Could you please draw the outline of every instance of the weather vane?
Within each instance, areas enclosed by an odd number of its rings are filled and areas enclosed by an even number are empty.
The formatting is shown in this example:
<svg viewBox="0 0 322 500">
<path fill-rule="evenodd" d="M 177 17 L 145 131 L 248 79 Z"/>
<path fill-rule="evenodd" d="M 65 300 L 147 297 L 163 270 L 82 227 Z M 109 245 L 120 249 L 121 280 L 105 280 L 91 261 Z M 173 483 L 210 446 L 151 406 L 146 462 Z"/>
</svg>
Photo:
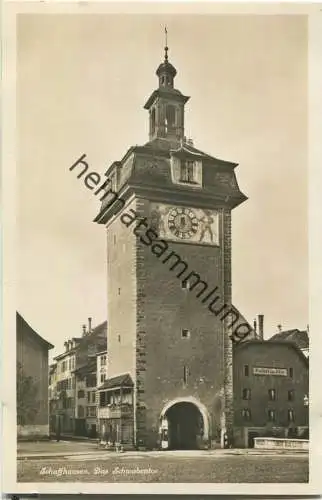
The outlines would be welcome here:
<svg viewBox="0 0 322 500">
<path fill-rule="evenodd" d="M 169 60 L 168 59 L 168 39 L 167 35 L 168 35 L 167 27 L 165 25 L 165 61 Z"/>
</svg>

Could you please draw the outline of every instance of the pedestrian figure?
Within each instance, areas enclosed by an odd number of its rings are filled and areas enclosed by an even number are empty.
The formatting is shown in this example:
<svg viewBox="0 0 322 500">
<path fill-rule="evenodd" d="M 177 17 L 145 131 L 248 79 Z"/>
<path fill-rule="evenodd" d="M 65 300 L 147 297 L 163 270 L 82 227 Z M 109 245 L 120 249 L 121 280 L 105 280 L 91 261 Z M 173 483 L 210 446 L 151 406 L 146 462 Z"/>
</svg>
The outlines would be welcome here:
<svg viewBox="0 0 322 500">
<path fill-rule="evenodd" d="M 226 432 L 224 435 L 224 440 L 223 438 L 224 444 L 224 449 L 227 449 L 229 445 L 228 435 Z"/>
</svg>

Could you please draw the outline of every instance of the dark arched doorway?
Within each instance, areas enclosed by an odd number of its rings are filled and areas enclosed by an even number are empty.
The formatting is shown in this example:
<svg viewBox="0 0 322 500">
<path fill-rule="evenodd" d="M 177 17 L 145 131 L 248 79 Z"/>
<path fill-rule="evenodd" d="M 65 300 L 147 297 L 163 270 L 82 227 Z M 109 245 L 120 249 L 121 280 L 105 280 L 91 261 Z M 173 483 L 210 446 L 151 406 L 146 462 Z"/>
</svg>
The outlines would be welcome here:
<svg viewBox="0 0 322 500">
<path fill-rule="evenodd" d="M 204 433 L 204 426 L 203 417 L 197 406 L 195 404 L 188 402 L 179 402 L 172 405 L 166 412 L 165 416 L 168 423 L 168 435 L 169 449 L 198 449 Z"/>
</svg>

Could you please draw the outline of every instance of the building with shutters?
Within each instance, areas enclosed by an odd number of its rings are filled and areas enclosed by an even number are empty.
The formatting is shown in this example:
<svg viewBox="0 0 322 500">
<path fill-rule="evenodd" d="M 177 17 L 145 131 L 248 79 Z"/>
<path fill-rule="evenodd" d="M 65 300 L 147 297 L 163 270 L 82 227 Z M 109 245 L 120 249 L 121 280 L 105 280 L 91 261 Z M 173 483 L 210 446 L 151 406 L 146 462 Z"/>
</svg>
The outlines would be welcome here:
<svg viewBox="0 0 322 500">
<path fill-rule="evenodd" d="M 271 340 L 265 341 L 254 339 L 234 347 L 233 368 L 234 398 L 234 447 L 252 447 L 254 437 L 264 436 L 308 438 L 309 414 L 308 402 L 309 388 L 309 366 L 308 359 L 294 342 L 287 341 L 283 342 Z"/>
</svg>

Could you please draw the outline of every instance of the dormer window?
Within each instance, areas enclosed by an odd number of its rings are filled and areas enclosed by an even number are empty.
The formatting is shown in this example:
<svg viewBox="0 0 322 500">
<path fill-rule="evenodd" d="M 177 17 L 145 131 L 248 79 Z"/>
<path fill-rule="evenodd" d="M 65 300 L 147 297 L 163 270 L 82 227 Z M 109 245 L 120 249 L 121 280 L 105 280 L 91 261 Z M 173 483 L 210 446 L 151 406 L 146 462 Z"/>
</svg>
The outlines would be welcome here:
<svg viewBox="0 0 322 500">
<path fill-rule="evenodd" d="M 181 160 L 180 169 L 180 182 L 189 183 L 195 183 L 194 172 L 194 162 L 191 160 Z"/>
<path fill-rule="evenodd" d="M 197 188 L 202 188 L 202 161 L 189 157 L 184 159 L 173 155 L 171 159 L 171 167 L 172 181 L 177 184 L 185 185 L 186 187 Z"/>
</svg>

